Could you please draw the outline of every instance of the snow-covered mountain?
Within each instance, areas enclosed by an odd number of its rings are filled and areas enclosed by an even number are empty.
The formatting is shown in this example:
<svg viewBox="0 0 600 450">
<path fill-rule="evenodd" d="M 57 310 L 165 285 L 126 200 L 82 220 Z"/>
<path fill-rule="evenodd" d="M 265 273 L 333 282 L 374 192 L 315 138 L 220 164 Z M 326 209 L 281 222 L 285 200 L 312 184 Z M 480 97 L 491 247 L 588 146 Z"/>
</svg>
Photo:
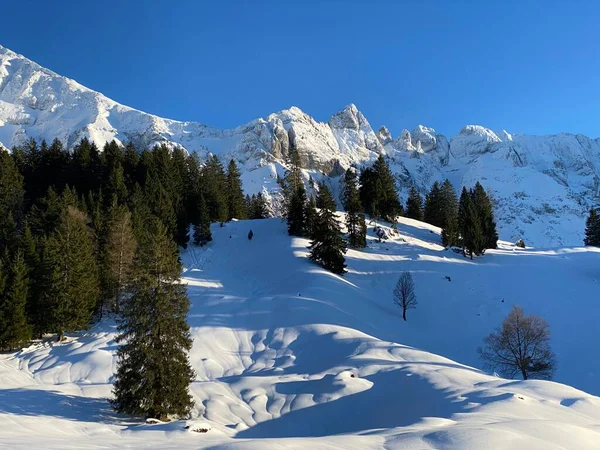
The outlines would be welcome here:
<svg viewBox="0 0 600 450">
<path fill-rule="evenodd" d="M 181 146 L 204 155 L 209 152 L 239 161 L 244 173 L 245 190 L 250 193 L 276 185 L 273 181 L 292 144 L 296 146 L 307 169 L 335 176 L 351 164 L 360 165 L 371 161 L 380 154 L 388 155 L 404 196 L 412 183 L 424 193 L 435 180 L 451 179 L 457 189 L 481 181 L 494 197 L 501 237 L 513 241 L 520 238 L 535 246 L 574 245 L 581 243 L 586 212 L 597 200 L 600 176 L 600 140 L 579 135 L 563 134 L 547 136 L 512 135 L 504 131 L 495 132 L 480 126 L 468 125 L 450 140 L 431 129 L 420 125 L 414 131 L 403 130 L 396 138 L 385 126 L 375 132 L 363 114 L 352 104 L 332 116 L 328 123 L 320 123 L 295 106 L 231 129 L 220 129 L 197 123 L 164 119 L 120 104 L 71 80 L 42 67 L 26 58 L 0 46 L 0 145 L 10 148 L 31 138 L 51 140 L 57 137 L 71 147 L 84 136 L 101 145 L 113 139 L 122 142 L 132 141 L 141 148 L 158 143 Z"/>
</svg>

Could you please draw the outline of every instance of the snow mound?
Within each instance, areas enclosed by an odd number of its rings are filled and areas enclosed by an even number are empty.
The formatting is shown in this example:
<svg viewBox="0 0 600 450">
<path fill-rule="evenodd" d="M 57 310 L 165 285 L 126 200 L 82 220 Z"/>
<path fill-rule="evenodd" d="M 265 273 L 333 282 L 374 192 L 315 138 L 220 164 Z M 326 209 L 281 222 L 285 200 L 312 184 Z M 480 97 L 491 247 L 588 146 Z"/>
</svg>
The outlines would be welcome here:
<svg viewBox="0 0 600 450">
<path fill-rule="evenodd" d="M 35 345 L 15 355 L 0 355 L 0 422 L 0 442 L 8 448 L 64 448 L 76 444 L 78 448 L 302 448 L 505 448 L 509 449 L 596 448 L 599 437 L 600 405 L 598 382 L 600 362 L 594 358 L 600 309 L 596 297 L 596 267 L 600 251 L 581 248 L 553 250 L 520 249 L 506 242 L 473 262 L 440 246 L 438 229 L 417 221 L 402 218 L 395 235 L 387 223 L 376 224 L 391 237 L 381 245 L 369 226 L 369 247 L 363 251 L 347 250 L 348 272 L 343 278 L 323 270 L 306 259 L 308 240 L 287 237 L 285 225 L 278 218 L 259 221 L 236 221 L 213 229 L 214 241 L 205 248 L 191 247 L 181 254 L 192 307 L 188 318 L 194 343 L 189 358 L 198 376 L 191 386 L 196 405 L 189 423 L 146 424 L 114 415 L 108 404 L 115 365 L 114 323 L 106 321 L 62 344 L 50 343 Z M 505 380 L 479 370 L 476 349 L 483 337 L 498 325 L 515 303 L 549 321 L 559 364 L 555 382 Z M 414 274 L 418 304 L 404 323 L 400 310 L 392 303 L 392 292 L 399 273 L 408 270 Z M 244 237 L 251 227 L 255 238 L 250 242 Z M 206 433 L 190 433 L 191 428 L 207 429 Z M 565 297 L 572 305 L 565 309 Z"/>
</svg>

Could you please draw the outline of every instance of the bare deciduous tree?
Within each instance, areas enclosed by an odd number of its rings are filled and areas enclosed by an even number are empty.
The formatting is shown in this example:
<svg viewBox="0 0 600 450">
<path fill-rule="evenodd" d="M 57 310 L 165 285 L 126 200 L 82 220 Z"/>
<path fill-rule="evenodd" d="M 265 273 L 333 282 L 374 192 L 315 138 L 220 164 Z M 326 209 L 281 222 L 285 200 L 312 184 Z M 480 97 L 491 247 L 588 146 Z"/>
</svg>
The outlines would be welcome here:
<svg viewBox="0 0 600 450">
<path fill-rule="evenodd" d="M 410 272 L 403 272 L 398 281 L 394 293 L 394 302 L 403 309 L 403 318 L 406 322 L 406 310 L 416 308 L 417 303 L 414 286 L 414 282 Z"/>
<path fill-rule="evenodd" d="M 511 378 L 520 373 L 524 380 L 531 378 L 544 379 L 551 379 L 555 369 L 555 356 L 549 346 L 550 336 L 549 324 L 542 318 L 534 315 L 525 315 L 523 309 L 515 305 L 512 310 L 499 328 L 484 339 L 485 346 L 478 348 L 478 353 L 484 361 L 486 368 L 497 372 L 504 377 Z"/>
</svg>

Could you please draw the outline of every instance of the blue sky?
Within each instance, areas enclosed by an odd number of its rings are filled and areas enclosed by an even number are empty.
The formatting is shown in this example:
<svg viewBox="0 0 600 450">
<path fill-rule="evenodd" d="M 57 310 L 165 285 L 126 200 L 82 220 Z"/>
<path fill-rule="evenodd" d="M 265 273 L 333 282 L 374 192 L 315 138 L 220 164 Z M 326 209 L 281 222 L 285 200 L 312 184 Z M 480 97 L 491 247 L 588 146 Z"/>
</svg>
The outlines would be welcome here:
<svg viewBox="0 0 600 450">
<path fill-rule="evenodd" d="M 600 5 L 593 1 L 399 1 L 273 1 L 129 0 L 96 2 L 65 0 L 56 2 L 24 0 L 3 4 L 0 44 L 129 106 L 169 118 L 196 121 L 220 127 L 231 127 L 295 104 L 322 122 L 349 103 L 356 103 L 375 128 L 385 124 L 396 135 L 421 123 L 451 136 L 466 124 L 478 124 L 515 133 L 543 134 L 564 131 L 600 136 Z"/>
</svg>

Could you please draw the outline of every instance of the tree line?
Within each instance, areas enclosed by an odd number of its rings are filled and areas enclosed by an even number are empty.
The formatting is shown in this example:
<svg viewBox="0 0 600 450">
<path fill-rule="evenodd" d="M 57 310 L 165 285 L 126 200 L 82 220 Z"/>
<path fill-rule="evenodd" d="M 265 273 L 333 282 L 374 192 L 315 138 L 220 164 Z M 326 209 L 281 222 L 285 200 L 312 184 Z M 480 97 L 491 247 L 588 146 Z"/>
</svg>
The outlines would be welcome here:
<svg viewBox="0 0 600 450">
<path fill-rule="evenodd" d="M 83 139 L 69 152 L 58 139 L 51 143 L 31 141 L 9 152 L 0 150 L 0 350 L 12 350 L 24 346 L 35 336 L 55 334 L 60 341 L 65 333 L 86 329 L 90 323 L 108 313 L 118 314 L 119 365 L 115 383 L 115 406 L 119 411 L 165 418 L 170 414 L 184 414 L 192 407 L 187 387 L 193 375 L 186 357 L 191 344 L 186 316 L 190 306 L 185 287 L 179 283 L 181 268 L 177 246 L 187 247 L 192 226 L 194 243 L 201 246 L 211 240 L 210 224 L 238 218 L 265 218 L 270 214 L 263 194 L 244 196 L 239 171 L 233 159 L 225 168 L 215 155 L 201 163 L 197 155 L 160 145 L 140 152 L 131 144 L 122 147 L 115 142 L 107 143 L 101 151 L 89 140 Z M 154 380 L 151 386 L 144 382 Z"/>
</svg>

